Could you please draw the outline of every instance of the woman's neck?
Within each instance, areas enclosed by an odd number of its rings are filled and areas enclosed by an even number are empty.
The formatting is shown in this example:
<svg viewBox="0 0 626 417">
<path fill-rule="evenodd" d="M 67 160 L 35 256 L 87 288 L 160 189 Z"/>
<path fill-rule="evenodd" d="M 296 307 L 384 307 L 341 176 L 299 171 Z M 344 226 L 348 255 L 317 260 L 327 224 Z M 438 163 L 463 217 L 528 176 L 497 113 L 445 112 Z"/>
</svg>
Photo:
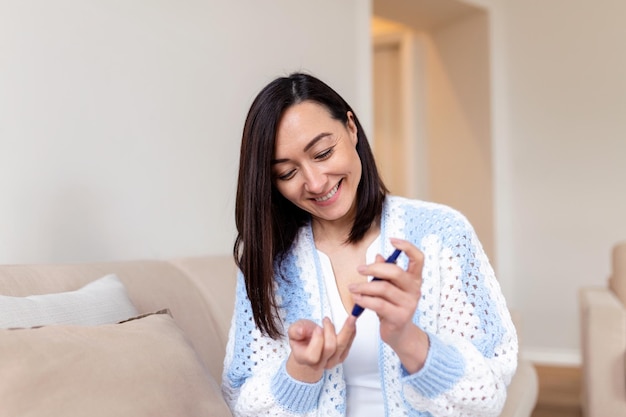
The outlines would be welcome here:
<svg viewBox="0 0 626 417">
<path fill-rule="evenodd" d="M 369 245 L 376 237 L 380 232 L 380 224 L 378 220 L 375 220 L 359 242 L 349 243 L 349 239 L 353 224 L 353 222 L 348 222 L 341 224 L 330 222 L 321 222 L 314 220 L 312 222 L 312 230 L 315 244 L 318 249 L 324 251 L 347 245 L 357 245 L 364 244 Z"/>
</svg>

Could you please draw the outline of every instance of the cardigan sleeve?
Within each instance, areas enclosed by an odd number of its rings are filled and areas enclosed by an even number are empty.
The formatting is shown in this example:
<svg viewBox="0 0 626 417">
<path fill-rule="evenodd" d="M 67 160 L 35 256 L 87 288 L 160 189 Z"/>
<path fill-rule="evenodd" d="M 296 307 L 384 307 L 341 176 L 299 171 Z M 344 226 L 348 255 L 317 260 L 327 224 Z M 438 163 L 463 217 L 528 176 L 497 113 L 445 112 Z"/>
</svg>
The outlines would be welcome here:
<svg viewBox="0 0 626 417">
<path fill-rule="evenodd" d="M 286 372 L 285 365 L 290 350 L 287 339 L 274 340 L 262 334 L 254 324 L 250 302 L 246 294 L 243 276 L 238 273 L 235 308 L 231 325 L 224 363 L 222 390 L 225 398 L 232 412 L 235 417 L 254 416 L 309 416 L 315 414 L 322 386 L 322 379 L 316 383 L 304 383 L 294 379 Z"/>
<path fill-rule="evenodd" d="M 418 325 L 428 333 L 430 346 L 424 367 L 412 376 L 402 369 L 402 395 L 408 406 L 417 410 L 426 410 L 434 415 L 467 416 L 498 416 L 506 400 L 506 390 L 516 370 L 518 346 L 517 335 L 495 274 L 473 229 L 465 217 L 450 209 L 437 224 L 441 227 L 437 234 L 425 235 L 421 245 L 426 258 L 423 274 L 424 280 L 429 280 L 431 287 L 425 290 L 436 295 L 429 297 L 423 295 L 419 305 Z"/>
</svg>

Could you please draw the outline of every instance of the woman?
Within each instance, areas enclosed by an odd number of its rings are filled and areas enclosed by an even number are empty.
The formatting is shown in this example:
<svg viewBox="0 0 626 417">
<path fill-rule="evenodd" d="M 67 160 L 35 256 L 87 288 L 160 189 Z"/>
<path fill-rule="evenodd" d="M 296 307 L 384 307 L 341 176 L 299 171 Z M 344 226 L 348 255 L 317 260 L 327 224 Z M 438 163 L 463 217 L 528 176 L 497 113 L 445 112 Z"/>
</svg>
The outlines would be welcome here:
<svg viewBox="0 0 626 417">
<path fill-rule="evenodd" d="M 330 87 L 311 75 L 298 73 L 274 80 L 259 93 L 249 111 L 243 131 L 236 205 L 237 236 L 234 253 L 239 272 L 235 310 L 226 353 L 222 392 L 235 416 L 440 416 L 497 416 L 505 401 L 507 387 L 517 366 L 517 337 L 495 275 L 470 223 L 459 213 L 443 205 L 390 196 L 380 178 L 366 136 L 352 108 Z M 383 261 L 396 248 L 403 252 L 396 264 Z M 351 313 L 355 303 L 366 309 L 359 319 Z"/>
</svg>

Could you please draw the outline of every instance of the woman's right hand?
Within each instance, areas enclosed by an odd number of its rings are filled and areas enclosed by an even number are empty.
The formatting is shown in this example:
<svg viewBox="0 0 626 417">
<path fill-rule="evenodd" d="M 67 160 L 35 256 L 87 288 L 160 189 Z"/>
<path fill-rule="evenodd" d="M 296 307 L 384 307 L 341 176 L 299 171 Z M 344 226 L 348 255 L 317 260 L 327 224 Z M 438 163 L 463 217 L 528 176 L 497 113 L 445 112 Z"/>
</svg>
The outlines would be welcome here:
<svg viewBox="0 0 626 417">
<path fill-rule="evenodd" d="M 325 369 L 329 369 L 344 361 L 348 354 L 356 333 L 356 318 L 350 314 L 339 333 L 335 334 L 335 327 L 329 318 L 324 317 L 323 328 L 312 321 L 304 319 L 296 321 L 288 328 L 288 334 L 291 352 L 286 365 L 287 372 L 295 379 L 303 382 L 312 383 L 319 381 Z"/>
</svg>

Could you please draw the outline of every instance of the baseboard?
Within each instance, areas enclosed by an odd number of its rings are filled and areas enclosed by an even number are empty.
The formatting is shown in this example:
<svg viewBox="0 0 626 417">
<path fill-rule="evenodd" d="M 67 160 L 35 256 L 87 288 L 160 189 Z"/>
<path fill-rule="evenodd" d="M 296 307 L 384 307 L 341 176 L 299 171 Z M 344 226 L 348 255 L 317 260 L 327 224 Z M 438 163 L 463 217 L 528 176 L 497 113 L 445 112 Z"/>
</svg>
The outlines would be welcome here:
<svg viewBox="0 0 626 417">
<path fill-rule="evenodd" d="M 574 366 L 579 367 L 582 363 L 581 352 L 577 349 L 560 349 L 524 347 L 521 353 L 522 358 L 531 362 L 542 365 L 565 366 Z"/>
</svg>

